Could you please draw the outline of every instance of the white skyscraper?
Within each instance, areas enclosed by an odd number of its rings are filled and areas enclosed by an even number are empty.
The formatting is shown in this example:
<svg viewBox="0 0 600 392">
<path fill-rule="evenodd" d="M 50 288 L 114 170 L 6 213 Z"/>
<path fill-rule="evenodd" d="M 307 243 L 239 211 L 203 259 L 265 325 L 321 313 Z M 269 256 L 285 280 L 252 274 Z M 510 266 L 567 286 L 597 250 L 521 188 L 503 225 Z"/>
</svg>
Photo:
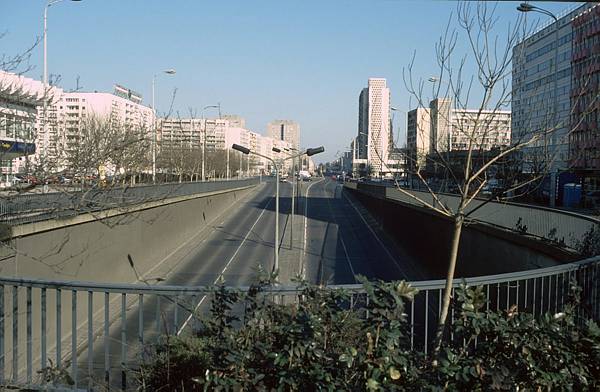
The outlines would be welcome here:
<svg viewBox="0 0 600 392">
<path fill-rule="evenodd" d="M 370 169 L 370 175 L 376 177 L 388 171 L 387 167 L 390 145 L 390 91 L 386 84 L 386 79 L 382 78 L 369 78 L 368 83 L 368 107 L 360 109 L 367 110 L 368 125 L 367 134 L 367 163 Z"/>
</svg>

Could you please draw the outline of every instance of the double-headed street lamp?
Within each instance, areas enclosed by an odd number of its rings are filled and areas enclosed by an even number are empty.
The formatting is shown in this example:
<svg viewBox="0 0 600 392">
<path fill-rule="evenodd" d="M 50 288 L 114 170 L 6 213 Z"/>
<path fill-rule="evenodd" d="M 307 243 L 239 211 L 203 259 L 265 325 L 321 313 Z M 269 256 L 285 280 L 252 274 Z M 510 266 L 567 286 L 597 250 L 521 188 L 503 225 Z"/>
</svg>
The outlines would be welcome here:
<svg viewBox="0 0 600 392">
<path fill-rule="evenodd" d="M 219 116 L 220 119 L 221 115 L 221 108 L 220 103 L 216 105 L 208 105 L 203 108 L 201 112 L 201 120 L 203 124 L 203 132 L 202 155 L 202 165 L 201 167 L 202 181 L 205 181 L 205 161 L 206 161 L 205 157 L 206 143 L 206 120 L 204 117 L 204 112 L 206 109 L 213 108 L 218 108 Z"/>
<path fill-rule="evenodd" d="M 555 24 L 554 35 L 555 33 L 554 44 L 554 64 L 553 68 L 554 78 L 554 104 L 554 114 L 552 127 L 555 127 L 558 123 L 558 70 L 559 28 L 557 16 L 551 12 L 547 10 L 528 3 L 522 3 L 516 8 L 520 12 L 526 13 L 529 12 L 537 12 L 549 16 L 554 20 Z M 555 208 L 556 190 L 556 172 L 550 168 L 550 206 Z M 544 150 L 545 160 L 548 160 L 548 149 L 547 130 L 544 134 Z"/>
<path fill-rule="evenodd" d="M 155 98 L 155 80 L 158 74 L 154 74 L 152 80 L 152 100 L 153 122 L 153 132 L 152 155 L 152 181 L 154 185 L 156 182 L 156 161 L 157 139 L 156 119 Z M 177 72 L 173 69 L 166 69 L 161 72 L 165 74 L 172 75 Z"/>
<path fill-rule="evenodd" d="M 291 209 L 290 234 L 290 249 L 292 249 L 293 241 L 293 223 L 295 207 L 295 197 L 298 191 L 298 186 L 294 185 L 296 178 L 295 173 L 294 175 L 295 158 L 299 157 L 302 154 L 293 154 L 287 151 L 299 151 L 293 147 L 291 148 L 284 148 L 283 151 L 277 148 L 273 148 L 273 151 L 276 152 L 285 154 L 288 158 L 286 159 L 292 159 L 292 175 L 294 178 L 292 181 L 292 186 Z"/>
<path fill-rule="evenodd" d="M 279 168 L 277 162 L 272 158 L 253 151 L 246 147 L 234 143 L 231 148 L 246 155 L 252 154 L 268 160 L 273 164 L 276 172 L 276 187 L 275 210 L 275 240 L 274 263 L 273 269 L 276 273 L 279 269 Z M 304 155 L 311 156 L 319 153 L 324 152 L 324 147 L 309 148 L 305 151 L 289 156 L 283 160 L 293 159 Z M 273 147 L 273 152 L 281 152 L 280 149 Z"/>
</svg>

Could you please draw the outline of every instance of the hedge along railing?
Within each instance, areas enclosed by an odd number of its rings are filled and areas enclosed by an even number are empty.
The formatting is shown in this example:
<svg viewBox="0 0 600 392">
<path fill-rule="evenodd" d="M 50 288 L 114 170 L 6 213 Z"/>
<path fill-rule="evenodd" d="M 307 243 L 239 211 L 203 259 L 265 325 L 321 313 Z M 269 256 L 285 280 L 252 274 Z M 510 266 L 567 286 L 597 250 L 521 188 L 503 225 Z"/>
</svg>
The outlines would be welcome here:
<svg viewBox="0 0 600 392">
<path fill-rule="evenodd" d="M 469 218 L 473 220 L 551 241 L 559 244 L 564 243 L 564 245 L 572 249 L 576 247 L 577 241 L 582 239 L 587 232 L 600 223 L 600 219 L 585 215 L 567 211 L 531 205 L 507 202 L 489 202 L 481 206 L 486 201 L 482 199 L 474 199 L 464 213 L 476 210 Z M 422 207 L 424 205 L 396 188 L 380 185 L 360 183 L 345 183 L 346 187 L 381 197 L 383 188 L 385 191 L 385 198 L 416 206 Z M 461 198 L 457 195 L 436 193 L 436 197 L 446 206 L 456 209 Z M 414 195 L 425 202 L 435 205 L 437 202 L 429 192 L 404 189 L 404 191 Z"/>
<path fill-rule="evenodd" d="M 73 388 L 94 386 L 99 383 L 128 388 L 129 369 L 136 366 L 144 354 L 144 348 L 162 334 L 178 334 L 184 332 L 197 321 L 195 315 L 206 313 L 210 289 L 199 287 L 159 285 L 109 284 L 12 278 L 0 278 L 0 385 L 35 385 L 34 371 L 52 366 L 61 367 L 70 374 L 74 382 Z M 515 304 L 519 311 L 527 311 L 537 315 L 547 312 L 560 312 L 567 301 L 570 283 L 574 279 L 582 289 L 582 301 L 578 311 L 583 315 L 597 319 L 600 314 L 600 298 L 598 278 L 600 271 L 600 256 L 579 262 L 535 270 L 464 279 L 468 285 L 483 286 L 488 299 L 487 307 L 491 310 L 507 310 Z M 439 317 L 444 280 L 411 282 L 420 291 L 407 307 L 411 348 L 428 353 Z M 269 288 L 264 295 L 279 303 L 301 302 L 300 287 L 278 287 Z M 361 285 L 342 285 L 327 288 L 348 290 L 352 293 L 348 308 L 364 309 L 370 302 Z M 455 309 L 450 311 L 450 324 L 455 321 Z M 455 289 L 464 281 L 457 279 L 454 284 Z M 231 288 L 244 292 L 249 288 Z M 368 318 L 368 311 L 360 313 Z"/>
<path fill-rule="evenodd" d="M 31 194 L 0 198 L 0 222 L 11 225 L 15 225 L 71 216 L 81 213 L 97 211 L 184 196 L 230 189 L 258 184 L 259 178 L 248 178 L 250 179 L 208 182 L 196 182 L 174 183 L 128 187 L 116 187 L 108 189 L 92 189 L 84 191 L 62 192 Z"/>
</svg>

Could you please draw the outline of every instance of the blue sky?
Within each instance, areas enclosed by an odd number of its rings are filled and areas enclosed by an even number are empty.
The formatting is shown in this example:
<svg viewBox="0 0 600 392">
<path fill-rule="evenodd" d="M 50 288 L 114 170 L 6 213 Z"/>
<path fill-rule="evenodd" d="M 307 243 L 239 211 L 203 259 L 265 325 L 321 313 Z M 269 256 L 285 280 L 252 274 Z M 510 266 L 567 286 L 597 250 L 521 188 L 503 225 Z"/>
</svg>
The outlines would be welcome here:
<svg viewBox="0 0 600 392">
<path fill-rule="evenodd" d="M 417 76 L 425 78 L 436 73 L 434 46 L 456 6 L 455 1 L 401 0 L 284 0 L 220 1 L 86 0 L 77 3 L 66 0 L 50 7 L 48 21 L 48 55 L 49 73 L 61 75 L 60 86 L 67 90 L 75 89 L 77 76 L 84 91 L 111 91 L 114 83 L 125 85 L 143 94 L 145 102 L 150 103 L 152 74 L 173 67 L 177 72 L 175 76 L 162 75 L 157 78 L 157 107 L 160 113 L 167 111 L 173 89 L 178 89 L 173 108 L 185 117 L 190 110 L 221 102 L 223 113 L 238 114 L 246 118 L 248 128 L 263 133 L 269 121 L 282 118 L 295 120 L 301 124 L 301 141 L 304 146 L 325 145 L 327 152 L 316 161 L 330 160 L 347 146 L 357 130 L 358 95 L 369 77 L 386 77 L 391 91 L 393 105 L 403 110 L 411 109 L 401 73 L 417 50 Z M 0 32 L 7 33 L 0 41 L 0 56 L 20 53 L 42 35 L 44 0 L 0 0 Z M 499 24 L 505 26 L 516 19 L 518 2 L 503 2 L 498 5 Z M 41 80 L 43 52 L 40 44 L 31 58 L 33 69 L 26 75 Z M 553 12 L 560 12 L 572 4 L 533 2 Z M 405 116 L 399 112 L 395 117 L 395 127 L 404 130 Z M 532 15 L 529 23 L 536 23 L 538 16 Z"/>
</svg>

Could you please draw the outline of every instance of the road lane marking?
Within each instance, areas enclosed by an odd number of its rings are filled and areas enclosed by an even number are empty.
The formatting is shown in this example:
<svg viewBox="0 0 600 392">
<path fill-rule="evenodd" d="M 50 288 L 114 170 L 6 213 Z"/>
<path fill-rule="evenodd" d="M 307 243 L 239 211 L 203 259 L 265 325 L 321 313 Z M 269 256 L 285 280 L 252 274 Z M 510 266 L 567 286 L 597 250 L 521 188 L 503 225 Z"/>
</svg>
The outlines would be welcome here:
<svg viewBox="0 0 600 392">
<path fill-rule="evenodd" d="M 338 238 L 339 238 L 345 254 L 348 265 L 351 271 L 354 282 L 357 283 L 356 276 L 354 269 L 352 265 L 342 233 L 340 225 L 335 217 L 335 214 L 328 197 L 327 202 L 333 220 L 336 224 L 338 228 Z M 334 199 L 339 184 L 336 183 L 336 185 L 333 190 L 333 197 Z"/>
<path fill-rule="evenodd" d="M 307 242 L 307 227 L 308 213 L 307 215 L 308 207 L 308 197 L 309 191 L 312 186 L 321 182 L 325 180 L 325 178 L 323 178 L 316 182 L 310 184 L 306 189 L 305 194 L 305 198 L 304 225 L 303 250 L 301 262 L 301 275 L 303 280 L 307 279 L 306 278 L 305 261 Z"/>
<path fill-rule="evenodd" d="M 213 283 L 214 286 L 223 275 L 237 255 L 256 225 L 260 220 L 267 208 L 270 204 L 273 199 L 272 197 L 265 206 L 260 214 L 252 226 L 248 231 L 244 238 L 238 247 L 221 272 L 217 277 Z M 176 336 L 179 336 L 193 317 L 208 295 L 204 295 L 195 307 L 193 311 L 186 319 L 179 330 L 177 331 Z"/>
<path fill-rule="evenodd" d="M 347 197 L 345 193 L 342 192 L 342 196 L 347 200 L 367 227 L 372 234 L 380 245 L 385 251 L 390 258 L 394 263 L 404 278 L 404 279 L 408 279 L 406 275 L 396 259 L 395 259 L 390 252 L 377 235 L 372 228 L 366 221 L 362 215 L 352 201 Z"/>
<path fill-rule="evenodd" d="M 181 250 L 184 247 L 191 244 L 196 238 L 204 236 L 203 242 L 216 232 L 215 226 L 212 224 L 230 210 L 224 208 L 222 213 L 216 216 L 201 229 L 197 233 L 193 235 L 160 260 L 150 269 L 140 276 L 143 279 L 147 279 L 149 275 L 171 258 L 175 254 Z M 255 187 L 254 189 L 239 200 L 240 205 L 249 202 L 243 199 L 249 199 L 251 195 L 254 196 L 258 193 L 259 188 L 264 188 L 260 186 Z M 172 271 L 168 271 L 164 279 L 168 277 Z M 138 283 L 140 279 L 137 279 L 130 283 Z M 211 228 L 213 230 L 207 233 Z"/>
</svg>

